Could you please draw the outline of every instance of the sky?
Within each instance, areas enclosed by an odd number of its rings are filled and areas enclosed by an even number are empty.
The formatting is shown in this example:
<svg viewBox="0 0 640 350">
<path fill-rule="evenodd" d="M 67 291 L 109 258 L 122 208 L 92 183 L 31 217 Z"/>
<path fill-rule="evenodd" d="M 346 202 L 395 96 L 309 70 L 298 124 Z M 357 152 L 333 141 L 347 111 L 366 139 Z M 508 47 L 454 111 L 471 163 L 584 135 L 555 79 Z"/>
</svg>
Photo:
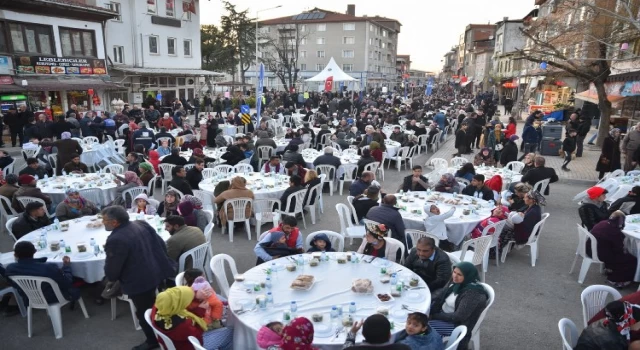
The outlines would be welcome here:
<svg viewBox="0 0 640 350">
<path fill-rule="evenodd" d="M 345 13 L 348 4 L 356 4 L 356 16 L 381 16 L 396 19 L 402 24 L 397 54 L 411 54 L 411 68 L 416 69 L 437 72 L 441 70 L 443 56 L 454 46 L 458 44 L 460 36 L 468 24 L 479 24 L 496 23 L 506 17 L 513 19 L 523 19 L 534 7 L 534 0 L 407 0 L 403 1 L 357 0 L 324 0 L 320 1 L 280 0 L 259 1 L 253 0 L 231 0 L 238 10 L 250 9 L 251 18 L 256 16 L 256 11 L 282 5 L 282 7 L 260 13 L 260 20 L 294 15 L 316 7 L 335 12 Z M 219 24 L 224 8 L 220 0 L 200 0 L 201 24 Z"/>
</svg>

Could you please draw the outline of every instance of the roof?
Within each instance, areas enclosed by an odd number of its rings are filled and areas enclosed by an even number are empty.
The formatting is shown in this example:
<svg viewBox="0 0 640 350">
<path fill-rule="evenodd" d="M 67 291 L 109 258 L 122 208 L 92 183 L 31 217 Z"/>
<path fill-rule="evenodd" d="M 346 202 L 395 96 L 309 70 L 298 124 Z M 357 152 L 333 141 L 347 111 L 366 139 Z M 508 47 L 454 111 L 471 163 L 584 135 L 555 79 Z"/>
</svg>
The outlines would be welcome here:
<svg viewBox="0 0 640 350">
<path fill-rule="evenodd" d="M 42 15 L 44 13 L 50 17 L 70 18 L 88 21 L 103 21 L 117 17 L 117 13 L 106 8 L 86 4 L 87 0 L 20 0 L 18 1 L 0 1 L 3 9 L 8 10 L 25 13 L 30 13 Z"/>
<path fill-rule="evenodd" d="M 224 74 L 216 72 L 199 69 L 167 68 L 140 68 L 128 67 L 114 66 L 110 68 L 112 69 L 129 73 L 152 75 L 172 75 L 195 76 L 224 76 Z"/>
<path fill-rule="evenodd" d="M 330 11 L 318 8 L 313 9 L 299 14 L 260 21 L 259 24 L 264 25 L 295 24 L 318 23 L 328 23 L 351 22 L 355 22 L 370 21 L 374 22 L 379 21 L 393 21 L 401 25 L 401 23 L 397 20 L 384 17 L 375 16 L 373 17 L 355 16 L 347 14 Z"/>
</svg>

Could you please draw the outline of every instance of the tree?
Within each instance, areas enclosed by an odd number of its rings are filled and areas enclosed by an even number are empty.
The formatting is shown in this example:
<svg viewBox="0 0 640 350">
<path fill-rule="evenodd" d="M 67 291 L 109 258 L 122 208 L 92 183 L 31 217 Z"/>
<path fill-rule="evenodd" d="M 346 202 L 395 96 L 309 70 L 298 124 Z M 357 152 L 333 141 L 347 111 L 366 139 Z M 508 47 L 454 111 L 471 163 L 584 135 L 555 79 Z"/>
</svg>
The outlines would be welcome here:
<svg viewBox="0 0 640 350">
<path fill-rule="evenodd" d="M 637 24 L 629 25 L 631 12 L 637 13 L 639 0 L 622 0 L 626 5 L 621 7 L 616 0 L 556 0 L 546 2 L 540 6 L 540 16 L 520 30 L 529 43 L 526 47 L 518 50 L 520 58 L 540 64 L 545 61 L 551 73 L 564 71 L 586 82 L 593 84 L 598 94 L 598 103 L 601 115 L 600 122 L 600 130 L 608 130 L 612 108 L 611 102 L 607 98 L 605 84 L 611 73 L 612 66 L 619 62 L 637 59 L 636 57 L 620 50 L 620 45 L 627 37 L 640 37 L 640 30 Z M 608 133 L 602 131 L 598 136 L 597 144 L 601 145 Z"/>
<path fill-rule="evenodd" d="M 201 52 L 203 69 L 227 73 L 233 73 L 234 69 L 232 56 L 234 49 L 229 43 L 223 31 L 214 25 L 201 25 Z"/>
<path fill-rule="evenodd" d="M 285 25 L 279 25 L 272 35 L 266 34 L 261 37 L 262 55 L 261 61 L 264 63 L 266 70 L 273 72 L 283 85 L 287 91 L 294 87 L 300 71 L 298 67 L 298 61 L 301 42 L 309 37 L 309 32 L 302 33 L 300 25 L 296 24 L 287 24 Z"/>
<path fill-rule="evenodd" d="M 255 24 L 252 19 L 248 17 L 249 9 L 238 12 L 236 6 L 227 1 L 222 1 L 228 14 L 221 16 L 221 29 L 225 36 L 229 47 L 233 48 L 232 53 L 232 61 L 234 68 L 237 70 L 243 84 L 246 80 L 245 73 L 251 67 L 255 59 Z"/>
</svg>

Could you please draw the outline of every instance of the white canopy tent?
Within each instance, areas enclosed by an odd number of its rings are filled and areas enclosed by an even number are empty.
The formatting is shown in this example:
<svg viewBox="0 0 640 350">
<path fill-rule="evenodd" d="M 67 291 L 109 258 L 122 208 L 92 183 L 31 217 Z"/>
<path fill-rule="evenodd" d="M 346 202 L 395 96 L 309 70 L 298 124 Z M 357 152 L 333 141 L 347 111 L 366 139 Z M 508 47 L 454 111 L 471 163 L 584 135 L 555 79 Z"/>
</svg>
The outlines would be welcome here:
<svg viewBox="0 0 640 350">
<path fill-rule="evenodd" d="M 305 80 L 308 82 L 324 82 L 328 77 L 333 76 L 333 82 L 346 81 L 355 81 L 357 80 L 346 73 L 337 65 L 335 61 L 332 56 L 329 62 L 322 71 L 315 76 Z"/>
</svg>

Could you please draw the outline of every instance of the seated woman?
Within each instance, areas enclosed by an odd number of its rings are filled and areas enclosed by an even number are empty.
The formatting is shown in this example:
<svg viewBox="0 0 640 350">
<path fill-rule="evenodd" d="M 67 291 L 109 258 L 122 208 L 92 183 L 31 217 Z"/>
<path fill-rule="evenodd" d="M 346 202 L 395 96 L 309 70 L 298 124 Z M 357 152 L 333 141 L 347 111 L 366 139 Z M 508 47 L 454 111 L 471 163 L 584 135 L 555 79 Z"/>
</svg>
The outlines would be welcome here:
<svg viewBox="0 0 640 350">
<path fill-rule="evenodd" d="M 437 331 L 437 333 L 444 337 L 450 336 L 454 328 L 463 324 L 468 329 L 473 329 L 477 322 L 483 310 L 486 308 L 488 297 L 487 291 L 480 283 L 477 268 L 471 262 L 460 262 L 454 266 L 452 274 L 451 283 L 447 286 L 434 293 L 429 324 L 431 328 Z M 467 349 L 471 336 L 472 332 L 467 332 L 467 334 L 459 344 L 459 349 Z"/>
<path fill-rule="evenodd" d="M 246 187 L 246 179 L 240 176 L 236 176 L 231 181 L 231 185 L 229 189 L 223 192 L 218 196 L 215 197 L 214 204 L 223 204 L 227 200 L 238 198 L 247 198 L 254 199 L 254 193 Z M 219 211 L 219 216 L 222 227 L 226 225 L 227 217 L 233 217 L 234 214 L 232 206 L 228 206 L 227 208 L 221 208 Z M 251 205 L 247 205 L 245 211 L 246 217 L 251 217 L 252 209 Z"/>
<path fill-rule="evenodd" d="M 198 198 L 194 196 L 190 195 L 185 195 L 181 200 L 181 202 L 190 202 L 193 206 L 193 212 L 196 218 L 196 226 L 202 230 L 204 234 L 206 227 L 210 221 L 209 215 L 203 211 L 203 206 L 202 201 Z"/>
<path fill-rule="evenodd" d="M 168 190 L 164 197 L 164 201 L 158 206 L 157 213 L 162 217 L 167 217 L 173 215 L 179 215 L 177 210 L 179 205 L 178 198 L 179 196 L 177 192 L 173 190 Z"/>
<path fill-rule="evenodd" d="M 608 218 L 608 205 L 605 201 L 608 190 L 598 186 L 593 186 L 587 190 L 587 197 L 582 200 L 582 204 L 578 210 L 583 226 L 590 231 L 598 223 Z"/>
<path fill-rule="evenodd" d="M 466 179 L 470 182 L 472 180 L 474 175 L 476 174 L 475 169 L 472 163 L 466 163 L 455 173 L 455 177 L 458 177 Z"/>
<path fill-rule="evenodd" d="M 437 191 L 445 193 L 460 193 L 461 189 L 459 184 L 451 173 L 446 173 L 442 175 L 440 180 L 436 184 L 434 188 L 436 192 Z"/>
<path fill-rule="evenodd" d="M 530 184 L 520 182 L 522 183 L 516 183 L 512 188 L 512 190 L 503 191 L 501 197 L 501 204 L 506 206 L 512 211 L 519 211 L 527 205 L 524 202 L 524 196 L 533 189 Z"/>
<path fill-rule="evenodd" d="M 362 224 L 364 219 L 371 208 L 379 206 L 380 194 L 380 187 L 372 185 L 365 189 L 364 193 L 355 197 L 353 200 L 352 204 L 355 210 L 357 218 L 359 223 Z"/>
<path fill-rule="evenodd" d="M 157 149 L 156 151 L 157 151 L 160 157 L 168 155 L 171 153 L 171 149 L 169 146 L 169 141 L 167 140 L 163 140 L 160 145 Z"/>
<path fill-rule="evenodd" d="M 87 215 L 94 215 L 98 213 L 98 209 L 95 204 L 80 196 L 78 189 L 68 189 L 66 192 L 67 198 L 62 202 L 58 204 L 55 211 L 55 215 L 59 221 L 64 221 L 81 217 Z"/>
<path fill-rule="evenodd" d="M 194 148 L 193 151 L 192 155 L 188 161 L 188 164 L 195 164 L 198 159 L 200 159 L 204 161 L 205 165 L 216 161 L 217 160 L 206 156 L 203 151 L 202 148 Z"/>
<path fill-rule="evenodd" d="M 151 318 L 154 328 L 161 333 L 170 338 L 176 350 L 192 350 L 193 346 L 188 339 L 189 336 L 194 336 L 207 349 L 232 349 L 232 337 L 229 333 L 230 329 L 226 328 L 218 329 L 205 332 L 208 327 L 204 319 L 199 317 L 187 309 L 194 300 L 195 294 L 191 287 L 184 286 L 180 286 L 167 289 L 163 292 L 158 294 L 151 313 Z"/>
<path fill-rule="evenodd" d="M 140 175 L 139 176 L 140 180 L 144 186 L 148 186 L 149 183 L 155 176 L 153 169 L 153 167 L 150 163 L 144 162 L 139 164 L 139 171 Z"/>
<path fill-rule="evenodd" d="M 219 182 L 217 186 L 214 189 L 214 198 L 217 198 L 222 193 L 226 191 L 230 188 L 231 184 L 229 180 L 224 180 L 220 182 Z M 215 212 L 219 211 L 222 207 L 223 203 L 215 203 L 216 205 L 215 209 L 214 213 Z"/>
<path fill-rule="evenodd" d="M 474 166 L 482 166 L 480 165 L 489 166 L 495 166 L 495 160 L 493 156 L 491 155 L 491 151 L 489 148 L 485 147 L 486 148 L 483 148 L 475 155 L 473 163 Z"/>
<path fill-rule="evenodd" d="M 143 184 L 136 173 L 132 171 L 126 171 L 123 177 L 115 173 L 115 179 L 114 181 L 117 185 L 115 193 L 116 198 L 111 205 L 118 205 L 126 207 L 124 208 L 131 206 L 132 202 L 125 203 L 122 194 L 125 191 L 134 187 L 143 186 Z"/>
<path fill-rule="evenodd" d="M 532 190 L 525 195 L 524 198 L 525 207 L 518 210 L 518 212 L 510 212 L 508 224 L 504 229 L 500 241 L 500 247 L 504 247 L 510 240 L 515 240 L 516 245 L 524 245 L 528 240 L 533 231 L 534 226 L 541 220 L 541 206 L 546 204 L 545 198 L 537 191 Z"/>
<path fill-rule="evenodd" d="M 379 258 L 384 258 L 395 262 L 399 262 L 401 257 L 401 247 L 394 242 L 386 239 L 388 228 L 383 224 L 371 224 L 369 223 L 365 225 L 366 234 L 361 245 L 358 249 L 357 252 L 361 254 L 368 255 Z"/>
<path fill-rule="evenodd" d="M 302 350 L 313 350 L 318 348 L 312 346 L 314 339 L 314 327 L 312 322 L 308 319 L 304 317 L 299 317 L 294 319 L 282 329 L 282 339 L 280 343 L 275 345 L 269 346 L 266 350 L 287 350 L 291 349 Z"/>
<path fill-rule="evenodd" d="M 140 193 L 134 200 L 134 202 L 128 212 L 135 213 L 141 213 L 147 215 L 155 215 L 157 212 L 157 208 L 159 204 L 155 199 L 149 197 L 144 193 Z"/>
<path fill-rule="evenodd" d="M 381 162 L 382 164 L 383 154 L 380 144 L 376 141 L 372 141 L 369 145 L 369 149 L 371 153 L 371 156 L 376 160 L 374 161 Z"/>
<path fill-rule="evenodd" d="M 521 174 L 524 176 L 528 171 L 534 168 L 535 168 L 534 160 L 535 156 L 535 153 L 529 153 L 524 157 L 523 162 L 525 165 L 523 169 L 521 170 Z"/>
<path fill-rule="evenodd" d="M 624 247 L 625 235 L 621 232 L 624 228 L 626 215 L 621 211 L 616 211 L 606 220 L 601 221 L 592 228 L 591 233 L 595 238 L 597 242 L 597 248 L 598 258 L 605 263 L 605 269 L 607 276 L 608 283 L 612 285 L 616 288 L 622 288 L 628 286 L 634 279 L 637 261 L 636 257 L 628 253 Z M 591 256 L 591 245 L 587 243 L 586 247 L 588 256 Z"/>
<path fill-rule="evenodd" d="M 317 197 L 319 193 L 315 193 L 313 197 L 311 197 L 311 189 L 315 186 L 321 183 L 321 179 L 318 176 L 317 172 L 314 170 L 308 170 L 305 175 L 305 179 L 304 180 L 306 191 L 303 203 L 304 203 L 304 206 L 310 205 L 314 205 Z M 319 187 L 319 191 L 322 191 L 322 187 Z"/>
<path fill-rule="evenodd" d="M 440 209 L 434 204 L 432 205 L 425 205 L 423 209 L 427 216 L 424 222 L 425 231 L 437 237 L 441 240 L 446 240 L 448 239 L 446 226 L 444 222 L 448 218 L 452 217 L 455 212 L 456 208 L 452 207 L 449 211 L 445 213 L 441 213 Z"/>
<path fill-rule="evenodd" d="M 491 216 L 479 222 L 472 232 L 470 234 L 470 238 L 473 239 L 481 237 L 483 231 L 486 227 L 490 225 L 506 219 L 508 218 L 509 212 L 508 208 L 504 206 L 498 206 L 491 210 Z M 488 234 L 492 234 L 495 232 L 495 228 L 488 231 Z"/>
<path fill-rule="evenodd" d="M 194 210 L 193 204 L 189 201 L 183 201 L 178 204 L 178 214 L 184 218 L 186 226 L 190 226 L 197 227 L 197 219 Z"/>
<path fill-rule="evenodd" d="M 369 149 L 365 149 L 362 151 L 362 155 L 360 159 L 358 160 L 357 165 L 357 171 L 356 176 L 359 177 L 361 176 L 365 166 L 371 163 L 372 163 L 376 162 L 375 158 L 371 155 L 371 151 Z"/>
</svg>

